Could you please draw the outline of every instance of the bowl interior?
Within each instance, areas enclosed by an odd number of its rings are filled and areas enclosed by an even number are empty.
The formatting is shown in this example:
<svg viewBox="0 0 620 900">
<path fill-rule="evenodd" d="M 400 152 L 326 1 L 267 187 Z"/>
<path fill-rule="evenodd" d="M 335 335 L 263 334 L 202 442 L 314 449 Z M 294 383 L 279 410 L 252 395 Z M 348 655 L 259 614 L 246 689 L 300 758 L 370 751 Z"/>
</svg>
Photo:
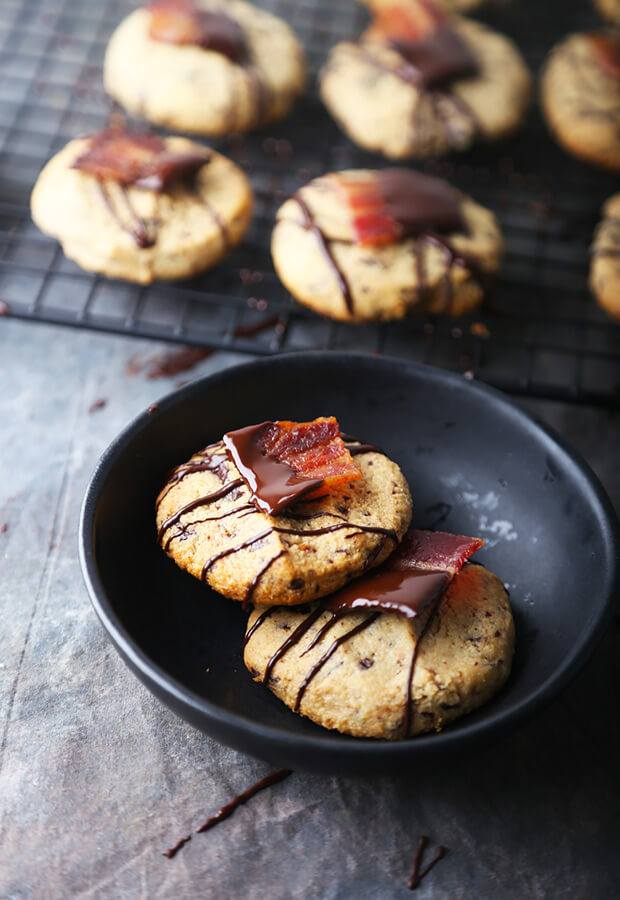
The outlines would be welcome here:
<svg viewBox="0 0 620 900">
<path fill-rule="evenodd" d="M 83 513 L 83 563 L 97 610 L 121 650 L 143 679 L 165 700 L 198 725 L 239 748 L 282 761 L 336 769 L 342 760 L 403 759 L 457 745 L 511 723 L 556 691 L 576 669 L 600 630 L 615 579 L 615 521 L 603 493 L 589 472 L 540 427 L 498 394 L 441 371 L 377 358 L 334 354 L 302 354 L 240 366 L 197 382 L 166 398 L 152 415 L 143 415 L 118 438 L 104 457 L 89 489 Z M 266 419 L 308 420 L 320 415 L 336 415 L 344 431 L 380 445 L 402 467 L 414 499 L 413 524 L 481 536 L 488 542 L 477 558 L 502 578 L 510 592 L 517 628 L 516 656 L 510 682 L 491 704 L 451 725 L 444 733 L 397 743 L 361 741 L 324 730 L 287 710 L 266 688 L 253 683 L 243 664 L 241 650 L 246 613 L 178 569 L 155 544 L 154 500 L 168 470 L 227 430 Z"/>
</svg>

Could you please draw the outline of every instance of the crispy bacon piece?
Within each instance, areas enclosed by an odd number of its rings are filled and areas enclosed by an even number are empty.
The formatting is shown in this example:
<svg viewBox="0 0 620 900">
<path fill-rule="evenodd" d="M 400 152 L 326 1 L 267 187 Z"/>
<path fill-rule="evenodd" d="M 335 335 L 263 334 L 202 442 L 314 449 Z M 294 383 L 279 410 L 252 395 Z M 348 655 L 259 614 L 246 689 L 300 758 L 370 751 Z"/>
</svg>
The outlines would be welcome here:
<svg viewBox="0 0 620 900">
<path fill-rule="evenodd" d="M 101 130 L 93 136 L 88 150 L 72 166 L 93 175 L 100 180 L 113 180 L 123 185 L 133 185 L 140 188 L 158 191 L 165 190 L 174 179 L 192 176 L 209 161 L 211 154 L 208 150 L 185 153 L 173 153 L 166 151 L 165 142 L 157 136 L 132 132 L 117 128 Z"/>
<path fill-rule="evenodd" d="M 389 168 L 375 173 L 372 177 L 363 179 L 345 178 L 336 174 L 332 176 L 337 187 L 343 196 L 349 208 L 356 237 L 356 242 L 363 246 L 376 246 L 394 243 L 407 236 L 417 236 L 428 232 L 451 233 L 462 229 L 461 202 L 456 191 L 440 179 L 407 169 Z"/>
<path fill-rule="evenodd" d="M 223 13 L 215 13 L 201 9 L 190 0 L 155 0 L 144 7 L 152 13 L 149 28 L 149 35 L 153 40 L 180 45 L 192 45 L 217 52 L 236 62 L 242 61 L 247 55 L 247 45 L 244 32 L 236 21 Z"/>
<path fill-rule="evenodd" d="M 335 176 L 336 183 L 340 191 L 344 196 L 350 209 L 357 242 L 363 246 L 376 246 L 394 243 L 403 237 L 403 229 L 400 223 L 391 215 L 386 207 L 385 200 L 378 179 L 342 179 Z"/>
<path fill-rule="evenodd" d="M 453 576 L 458 573 L 469 558 L 486 543 L 481 539 L 441 532 L 414 529 L 410 529 L 399 546 L 390 557 L 387 564 L 392 569 L 398 571 L 422 570 L 450 572 Z"/>
<path fill-rule="evenodd" d="M 315 492 L 304 495 L 309 498 L 333 489 L 338 486 L 361 478 L 361 472 L 342 441 L 339 424 L 334 417 L 320 417 L 311 422 L 299 423 L 288 421 L 279 421 L 267 424 L 258 441 L 258 446 L 264 454 L 287 464 L 299 476 L 310 479 L 322 479 L 322 484 Z"/>
<path fill-rule="evenodd" d="M 405 0 L 405 2 L 379 5 L 374 11 L 374 21 L 371 27 L 373 35 L 379 36 L 384 39 L 407 43 L 415 43 L 423 41 L 447 18 L 430 0 Z"/>
<path fill-rule="evenodd" d="M 362 576 L 327 598 L 324 607 L 334 613 L 367 608 L 399 613 L 411 619 L 418 615 L 439 599 L 470 556 L 485 543 L 479 539 L 445 533 L 412 529 L 407 532 L 399 546 L 379 568 Z"/>
<path fill-rule="evenodd" d="M 620 36 L 612 34 L 591 33 L 589 37 L 597 61 L 607 74 L 616 79 L 620 79 Z"/>
</svg>

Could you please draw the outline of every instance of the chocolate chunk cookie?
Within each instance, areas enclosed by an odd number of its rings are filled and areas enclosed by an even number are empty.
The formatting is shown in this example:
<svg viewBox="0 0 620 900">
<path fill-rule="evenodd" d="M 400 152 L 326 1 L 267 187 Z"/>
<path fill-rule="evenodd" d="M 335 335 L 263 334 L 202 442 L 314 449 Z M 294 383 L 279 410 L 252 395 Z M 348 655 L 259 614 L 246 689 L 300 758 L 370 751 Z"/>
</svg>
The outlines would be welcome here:
<svg viewBox="0 0 620 900">
<path fill-rule="evenodd" d="M 250 130 L 284 117 L 305 87 L 306 69 L 304 52 L 293 31 L 280 19 L 241 0 L 188 0 L 184 2 L 165 0 L 149 4 L 131 13 L 114 32 L 106 53 L 104 68 L 104 87 L 127 111 L 170 129 L 199 134 L 213 135 Z"/>
<path fill-rule="evenodd" d="M 429 5 L 417 2 L 403 7 L 394 18 L 391 7 L 380 6 L 375 12 L 377 20 L 359 42 L 343 41 L 332 49 L 320 77 L 321 97 L 334 118 L 353 141 L 362 147 L 394 159 L 429 157 L 466 149 L 478 140 L 497 140 L 516 130 L 523 120 L 531 99 L 532 81 L 526 65 L 512 41 L 481 24 L 458 17 L 445 17 L 437 11 L 429 15 Z"/>
<path fill-rule="evenodd" d="M 174 471 L 158 497 L 156 518 L 159 544 L 177 565 L 231 599 L 262 604 L 300 604 L 332 593 L 361 572 L 382 562 L 400 541 L 410 522 L 412 507 L 408 486 L 398 466 L 379 451 L 366 450 L 353 455 L 362 477 L 336 491 L 314 499 L 303 498 L 275 515 L 261 512 L 253 502 L 251 492 L 221 442 L 206 448 Z"/>
<path fill-rule="evenodd" d="M 514 644 L 514 626 L 507 593 L 498 577 L 477 564 L 469 564 L 455 577 L 438 604 L 412 620 L 395 613 L 368 611 L 351 612 L 334 620 L 315 603 L 305 610 L 257 607 L 249 618 L 243 661 L 256 681 L 264 681 L 268 666 L 268 688 L 290 708 L 325 727 L 358 737 L 397 739 L 438 729 L 487 702 L 502 686 L 510 673 Z"/>
<path fill-rule="evenodd" d="M 253 197 L 249 182 L 241 170 L 224 156 L 186 139 L 108 130 L 86 138 L 73 140 L 46 164 L 33 189 L 31 200 L 32 218 L 40 229 L 58 239 L 66 256 L 83 268 L 111 277 L 147 284 L 156 279 L 177 279 L 191 276 L 219 262 L 241 239 L 251 219 Z"/>
<path fill-rule="evenodd" d="M 279 209 L 271 246 L 274 265 L 282 282 L 300 302 L 331 318 L 354 322 L 401 318 L 414 311 L 460 315 L 478 306 L 483 298 L 485 281 L 498 270 L 503 250 L 502 236 L 495 215 L 442 180 L 405 169 L 387 169 L 382 171 L 353 170 L 325 175 L 308 183 Z"/>
<path fill-rule="evenodd" d="M 600 305 L 611 315 L 620 321 L 620 194 L 616 194 L 609 199 L 603 209 L 602 219 L 596 230 L 591 250 L 590 285 L 592 291 Z"/>
<path fill-rule="evenodd" d="M 554 48 L 546 64 L 541 81 L 541 96 L 543 109 L 549 125 L 559 143 L 572 154 L 586 161 L 605 168 L 620 170 L 620 38 L 612 33 L 572 34 Z"/>
</svg>

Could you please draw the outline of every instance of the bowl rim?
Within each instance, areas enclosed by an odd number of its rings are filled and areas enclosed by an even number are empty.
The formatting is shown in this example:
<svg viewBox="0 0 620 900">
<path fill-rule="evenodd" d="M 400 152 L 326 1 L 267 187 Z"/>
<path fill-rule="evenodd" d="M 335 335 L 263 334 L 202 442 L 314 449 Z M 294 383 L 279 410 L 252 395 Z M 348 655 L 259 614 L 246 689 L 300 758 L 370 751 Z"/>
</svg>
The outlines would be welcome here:
<svg viewBox="0 0 620 900">
<path fill-rule="evenodd" d="M 86 489 L 80 512 L 78 544 L 80 567 L 94 609 L 109 637 L 125 661 L 148 687 L 177 712 L 179 703 L 190 722 L 207 721 L 213 730 L 226 735 L 217 739 L 236 747 L 250 734 L 262 749 L 254 755 L 308 756 L 314 752 L 324 757 L 344 755 L 361 760 L 397 762 L 446 752 L 479 742 L 490 731 L 498 735 L 512 729 L 532 715 L 561 691 L 585 664 L 602 635 L 612 613 L 614 599 L 620 586 L 620 527 L 616 513 L 601 483 L 587 462 L 550 427 L 498 390 L 478 381 L 471 381 L 456 373 L 410 361 L 356 352 L 299 351 L 255 359 L 208 374 L 168 393 L 156 402 L 157 412 L 165 412 L 179 403 L 225 382 L 232 374 L 251 377 L 266 369 L 295 363 L 313 365 L 340 363 L 346 365 L 378 366 L 400 372 L 404 370 L 455 389 L 478 393 L 484 402 L 499 407 L 529 433 L 538 434 L 575 469 L 583 492 L 589 491 L 601 532 L 607 565 L 603 590 L 594 599 L 593 617 L 561 664 L 536 689 L 517 704 L 479 721 L 465 722 L 460 728 L 398 741 L 354 737 L 327 730 L 325 735 L 299 735 L 279 726 L 264 724 L 243 714 L 231 712 L 186 687 L 150 658 L 134 640 L 114 611 L 98 574 L 94 548 L 96 513 L 110 471 L 135 437 L 153 418 L 148 409 L 141 412 L 113 439 L 99 459 Z"/>
</svg>

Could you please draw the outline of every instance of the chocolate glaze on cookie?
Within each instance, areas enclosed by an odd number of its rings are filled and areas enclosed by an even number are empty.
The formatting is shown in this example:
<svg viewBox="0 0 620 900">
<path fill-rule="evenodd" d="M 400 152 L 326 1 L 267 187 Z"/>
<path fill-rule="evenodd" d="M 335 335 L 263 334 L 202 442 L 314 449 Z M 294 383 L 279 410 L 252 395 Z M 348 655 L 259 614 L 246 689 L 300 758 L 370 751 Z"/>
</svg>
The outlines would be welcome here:
<svg viewBox="0 0 620 900">
<path fill-rule="evenodd" d="M 156 505 L 157 509 L 170 490 L 191 474 L 203 471 L 211 471 L 221 480 L 222 487 L 206 495 L 201 496 L 186 504 L 166 519 L 158 529 L 157 541 L 167 553 L 173 541 L 185 539 L 196 525 L 233 516 L 242 516 L 258 514 L 262 511 L 255 506 L 255 494 L 250 499 L 254 502 L 248 502 L 222 513 L 206 516 L 186 522 L 180 522 L 184 515 L 197 509 L 207 506 L 248 485 L 242 477 L 230 480 L 226 463 L 229 457 L 223 440 L 208 446 L 198 455 L 199 459 L 183 464 L 172 471 L 163 487 Z M 282 514 L 279 518 L 303 521 L 328 516 L 332 518 L 342 518 L 342 521 L 326 526 L 309 529 L 291 528 L 273 524 L 263 529 L 255 535 L 220 552 L 206 561 L 203 566 L 201 576 L 204 581 L 210 569 L 219 560 L 253 545 L 269 537 L 272 533 L 296 536 L 316 536 L 344 529 L 351 529 L 351 536 L 362 533 L 382 535 L 384 539 L 366 564 L 366 569 L 374 562 L 388 539 L 398 544 L 398 534 L 392 529 L 347 521 L 336 512 L 323 512 L 306 514 L 293 511 Z M 271 557 L 250 581 L 243 599 L 243 608 L 247 607 L 258 584 L 270 567 L 288 551 L 284 546 Z M 283 479 L 279 469 L 284 470 L 284 474 L 294 474 L 292 469 L 284 464 L 271 460 L 278 470 L 275 483 L 268 480 L 272 477 L 273 469 L 261 469 L 261 475 L 265 480 L 265 485 L 273 492 Z M 370 445 L 359 444 L 346 448 L 353 452 L 378 452 Z M 245 439 L 252 439 L 253 433 L 262 428 L 262 424 L 230 433 L 247 432 Z M 305 480 L 306 492 L 321 483 L 321 479 Z M 176 530 L 168 535 L 168 531 L 176 526 Z M 262 460 L 269 459 L 261 453 Z"/>
<path fill-rule="evenodd" d="M 414 42 L 397 38 L 389 39 L 388 44 L 400 54 L 412 68 L 411 78 L 413 82 L 428 87 L 443 85 L 462 78 L 475 76 L 478 72 L 478 64 L 476 58 L 457 32 L 448 23 L 440 24 L 425 40 Z"/>
<path fill-rule="evenodd" d="M 403 720 L 403 736 L 408 736 L 412 715 L 412 686 L 415 668 L 422 642 L 434 619 L 445 591 L 470 554 L 482 545 L 482 541 L 440 533 L 433 534 L 412 529 L 405 538 L 403 543 L 377 572 L 363 576 L 338 591 L 314 608 L 271 656 L 264 672 L 263 683 L 268 684 L 275 665 L 291 648 L 298 643 L 325 611 L 330 616 L 318 630 L 301 657 L 310 652 L 338 622 L 350 612 L 362 609 L 373 609 L 372 613 L 336 639 L 309 671 L 300 685 L 293 708 L 298 713 L 304 695 L 310 683 L 333 655 L 344 643 L 371 625 L 382 612 L 399 613 L 413 619 L 428 610 L 428 616 L 415 642 L 409 669 Z M 243 645 L 244 649 L 257 630 L 277 607 L 270 607 L 261 613 L 247 633 Z M 446 571 L 433 562 L 444 556 Z"/>
<path fill-rule="evenodd" d="M 431 244 L 442 252 L 446 266 L 443 281 L 446 312 L 452 308 L 453 288 L 450 272 L 453 265 L 466 267 L 481 289 L 485 289 L 486 279 L 476 260 L 472 257 L 455 249 L 444 234 L 459 232 L 466 233 L 466 227 L 462 216 L 460 196 L 449 184 L 441 179 L 402 168 L 389 168 L 379 171 L 376 175 L 381 193 L 384 199 L 387 213 L 401 225 L 402 237 L 415 237 L 419 239 L 414 248 L 414 264 L 417 277 L 419 304 L 423 309 L 427 296 L 427 283 L 424 262 L 424 245 Z M 355 303 L 350 286 L 344 273 L 339 266 L 330 247 L 331 243 L 351 243 L 342 239 L 329 238 L 316 223 L 308 206 L 298 191 L 291 198 L 298 204 L 303 214 L 303 227 L 315 234 L 320 248 L 335 276 L 348 311 L 352 316 L 355 312 Z"/>
<path fill-rule="evenodd" d="M 387 214 L 397 222 L 404 236 L 416 236 L 431 232 L 450 233 L 464 230 L 460 198 L 457 191 L 444 180 L 408 169 L 400 168 L 388 168 L 377 172 L 378 187 L 382 196 Z"/>
</svg>

